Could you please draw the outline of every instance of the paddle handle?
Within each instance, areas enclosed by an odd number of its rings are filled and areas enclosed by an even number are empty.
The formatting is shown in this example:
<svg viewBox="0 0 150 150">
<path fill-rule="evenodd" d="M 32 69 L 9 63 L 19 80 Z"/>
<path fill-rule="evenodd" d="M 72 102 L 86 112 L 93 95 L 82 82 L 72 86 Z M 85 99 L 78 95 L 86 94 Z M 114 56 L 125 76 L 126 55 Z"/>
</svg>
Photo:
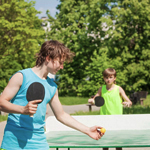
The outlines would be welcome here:
<svg viewBox="0 0 150 150">
<path fill-rule="evenodd" d="M 33 115 L 31 115 L 29 116 L 33 118 Z"/>
</svg>

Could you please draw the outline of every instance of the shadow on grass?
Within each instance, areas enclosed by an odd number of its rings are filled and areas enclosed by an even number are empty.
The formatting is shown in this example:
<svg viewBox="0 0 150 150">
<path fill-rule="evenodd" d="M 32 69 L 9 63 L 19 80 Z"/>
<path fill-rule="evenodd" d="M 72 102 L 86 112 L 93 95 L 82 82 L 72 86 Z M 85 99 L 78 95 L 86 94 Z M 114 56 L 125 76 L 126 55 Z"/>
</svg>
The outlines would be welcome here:
<svg viewBox="0 0 150 150">
<path fill-rule="evenodd" d="M 123 114 L 150 114 L 150 106 L 146 106 L 136 105 L 134 106 L 127 108 L 129 107 L 127 107 L 123 109 Z"/>
</svg>

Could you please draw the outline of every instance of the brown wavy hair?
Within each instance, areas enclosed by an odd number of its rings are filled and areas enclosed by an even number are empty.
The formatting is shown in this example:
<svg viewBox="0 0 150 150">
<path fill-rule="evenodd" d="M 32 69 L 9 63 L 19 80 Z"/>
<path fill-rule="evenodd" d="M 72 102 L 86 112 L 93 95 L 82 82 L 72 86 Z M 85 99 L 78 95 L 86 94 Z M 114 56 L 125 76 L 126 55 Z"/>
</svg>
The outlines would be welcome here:
<svg viewBox="0 0 150 150">
<path fill-rule="evenodd" d="M 68 62 L 72 61 L 73 56 L 75 55 L 74 53 L 70 51 L 71 50 L 64 45 L 65 44 L 58 42 L 60 41 L 54 40 L 51 40 L 44 42 L 42 45 L 40 50 L 38 54 L 36 54 L 36 66 L 41 66 L 44 62 L 45 61 L 47 56 L 49 56 L 49 58 L 53 60 L 57 58 L 58 58 L 61 60 L 59 61 L 64 60 Z"/>
</svg>

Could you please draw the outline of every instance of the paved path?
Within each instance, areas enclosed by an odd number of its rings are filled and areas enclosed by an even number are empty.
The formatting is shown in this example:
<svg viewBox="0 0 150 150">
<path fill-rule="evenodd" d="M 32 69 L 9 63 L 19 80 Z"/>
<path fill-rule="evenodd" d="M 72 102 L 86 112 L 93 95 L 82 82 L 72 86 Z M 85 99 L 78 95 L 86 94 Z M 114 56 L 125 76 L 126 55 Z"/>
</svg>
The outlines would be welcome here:
<svg viewBox="0 0 150 150">
<path fill-rule="evenodd" d="M 85 105 L 87 104 L 82 104 L 84 105 L 79 105 L 67 106 L 63 105 L 63 107 L 64 111 L 70 114 L 72 114 L 79 111 L 83 111 L 85 112 L 89 111 L 89 108 Z M 0 146 L 2 141 L 3 136 L 3 132 L 6 124 L 6 121 L 2 122 L 0 124 Z M 123 150 L 150 150 L 150 148 L 123 148 Z M 49 108 L 51 107 L 48 107 L 47 112 L 46 119 L 48 116 L 52 116 L 54 115 L 51 109 Z M 83 148 L 85 149 L 81 148 L 73 148 L 73 150 L 93 150 L 89 148 Z M 99 108 L 95 106 L 92 106 L 92 110 L 95 111 L 99 110 Z M 94 150 L 102 150 L 102 148 L 94 148 Z M 61 148 L 58 150 L 66 150 L 66 148 Z M 116 150 L 115 148 L 111 148 L 108 150 Z M 51 150 L 56 150 L 53 148 L 51 148 Z"/>
</svg>

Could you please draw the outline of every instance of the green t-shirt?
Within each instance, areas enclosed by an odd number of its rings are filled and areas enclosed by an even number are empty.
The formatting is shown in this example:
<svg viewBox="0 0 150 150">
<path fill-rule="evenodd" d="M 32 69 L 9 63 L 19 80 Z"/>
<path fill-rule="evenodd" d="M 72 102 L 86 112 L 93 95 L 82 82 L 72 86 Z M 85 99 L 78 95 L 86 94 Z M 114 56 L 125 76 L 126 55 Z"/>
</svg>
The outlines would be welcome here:
<svg viewBox="0 0 150 150">
<path fill-rule="evenodd" d="M 123 114 L 123 105 L 120 103 L 122 103 L 122 99 L 119 93 L 119 86 L 115 85 L 114 89 L 113 89 L 110 91 L 109 92 L 106 88 L 106 85 L 103 85 L 101 91 L 101 96 L 104 98 L 105 102 L 103 106 L 101 107 L 100 108 L 100 115 L 119 115 Z"/>
</svg>

